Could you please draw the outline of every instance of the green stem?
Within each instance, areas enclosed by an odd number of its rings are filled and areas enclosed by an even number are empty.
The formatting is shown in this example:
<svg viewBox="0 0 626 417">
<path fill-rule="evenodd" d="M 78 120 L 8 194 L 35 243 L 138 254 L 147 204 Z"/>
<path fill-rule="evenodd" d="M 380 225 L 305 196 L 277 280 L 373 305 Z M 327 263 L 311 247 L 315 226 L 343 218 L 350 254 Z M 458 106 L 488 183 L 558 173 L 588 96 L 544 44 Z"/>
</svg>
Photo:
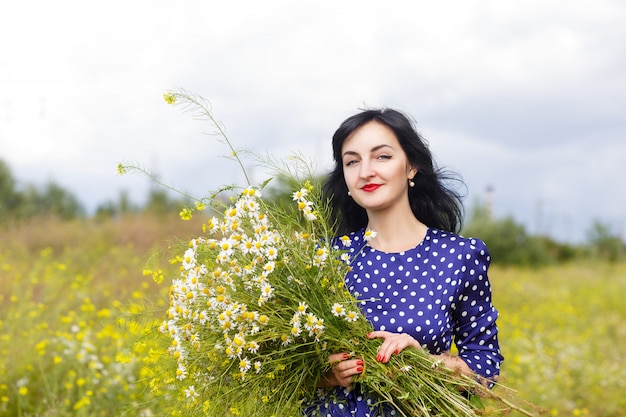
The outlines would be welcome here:
<svg viewBox="0 0 626 417">
<path fill-rule="evenodd" d="M 244 166 L 243 162 L 239 157 L 238 151 L 233 147 L 222 125 L 214 116 L 210 108 L 210 105 L 208 101 L 202 97 L 188 92 L 182 89 L 178 89 L 172 93 L 172 95 L 183 100 L 185 111 L 199 111 L 201 116 L 207 118 L 213 125 L 217 131 L 216 134 L 221 137 L 223 142 L 229 147 L 232 156 L 238 163 L 248 186 L 250 186 L 251 182 Z M 178 100 L 176 100 L 176 104 L 178 104 Z"/>
</svg>

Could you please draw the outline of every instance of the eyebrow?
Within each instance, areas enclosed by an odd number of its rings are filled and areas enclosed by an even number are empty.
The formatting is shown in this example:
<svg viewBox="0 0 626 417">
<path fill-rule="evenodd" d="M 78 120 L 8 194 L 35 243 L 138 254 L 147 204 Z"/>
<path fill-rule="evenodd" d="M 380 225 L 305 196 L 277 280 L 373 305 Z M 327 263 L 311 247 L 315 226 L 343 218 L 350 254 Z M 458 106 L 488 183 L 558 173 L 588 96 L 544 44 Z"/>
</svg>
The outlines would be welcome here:
<svg viewBox="0 0 626 417">
<path fill-rule="evenodd" d="M 375 152 L 383 148 L 387 147 L 393 150 L 396 150 L 390 145 L 386 144 L 383 144 L 376 146 L 371 149 L 370 152 L 371 153 Z M 342 156 L 343 157 L 347 155 L 358 155 L 358 153 L 357 152 L 348 150 L 343 153 Z"/>
</svg>

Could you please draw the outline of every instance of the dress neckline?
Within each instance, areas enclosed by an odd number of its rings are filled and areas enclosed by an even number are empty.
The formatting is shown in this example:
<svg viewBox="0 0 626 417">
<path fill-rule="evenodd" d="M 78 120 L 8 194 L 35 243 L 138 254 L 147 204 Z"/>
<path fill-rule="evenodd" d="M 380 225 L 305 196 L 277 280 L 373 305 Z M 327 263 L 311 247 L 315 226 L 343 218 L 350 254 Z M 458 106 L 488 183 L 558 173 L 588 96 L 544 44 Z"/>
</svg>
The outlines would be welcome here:
<svg viewBox="0 0 626 417">
<path fill-rule="evenodd" d="M 426 232 L 423 239 L 419 243 L 414 246 L 404 250 L 400 251 L 385 251 L 377 249 L 368 244 L 370 243 L 365 241 L 365 246 L 368 247 L 370 252 L 374 252 L 387 255 L 399 255 L 404 254 L 408 252 L 416 250 L 424 245 L 426 241 L 430 239 L 431 229 L 430 227 L 427 227 Z M 363 230 L 364 235 L 365 230 Z"/>
</svg>

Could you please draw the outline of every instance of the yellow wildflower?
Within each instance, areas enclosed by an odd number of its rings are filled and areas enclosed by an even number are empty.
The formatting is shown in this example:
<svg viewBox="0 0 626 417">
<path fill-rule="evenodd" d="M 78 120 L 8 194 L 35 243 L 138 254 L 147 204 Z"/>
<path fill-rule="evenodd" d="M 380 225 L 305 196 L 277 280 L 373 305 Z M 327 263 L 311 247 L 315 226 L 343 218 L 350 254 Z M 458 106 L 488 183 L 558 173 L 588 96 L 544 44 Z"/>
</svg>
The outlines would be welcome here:
<svg viewBox="0 0 626 417">
<path fill-rule="evenodd" d="M 169 104 L 175 104 L 176 100 L 176 95 L 170 91 L 167 91 L 169 92 L 163 94 L 163 97 L 165 101 Z"/>
<path fill-rule="evenodd" d="M 179 215 L 182 220 L 190 220 L 193 216 L 193 215 L 192 211 L 188 208 L 183 208 L 179 214 Z"/>
</svg>

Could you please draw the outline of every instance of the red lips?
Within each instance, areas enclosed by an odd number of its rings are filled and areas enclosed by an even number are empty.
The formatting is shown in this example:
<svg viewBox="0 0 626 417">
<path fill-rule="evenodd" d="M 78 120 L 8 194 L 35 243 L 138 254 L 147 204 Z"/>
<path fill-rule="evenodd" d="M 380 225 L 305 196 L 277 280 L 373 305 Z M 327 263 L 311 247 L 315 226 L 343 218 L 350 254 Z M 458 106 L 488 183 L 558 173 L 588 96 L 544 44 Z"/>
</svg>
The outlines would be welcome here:
<svg viewBox="0 0 626 417">
<path fill-rule="evenodd" d="M 382 185 L 378 184 L 368 184 L 362 187 L 362 189 L 363 191 L 370 192 L 374 191 L 380 187 Z"/>
</svg>

